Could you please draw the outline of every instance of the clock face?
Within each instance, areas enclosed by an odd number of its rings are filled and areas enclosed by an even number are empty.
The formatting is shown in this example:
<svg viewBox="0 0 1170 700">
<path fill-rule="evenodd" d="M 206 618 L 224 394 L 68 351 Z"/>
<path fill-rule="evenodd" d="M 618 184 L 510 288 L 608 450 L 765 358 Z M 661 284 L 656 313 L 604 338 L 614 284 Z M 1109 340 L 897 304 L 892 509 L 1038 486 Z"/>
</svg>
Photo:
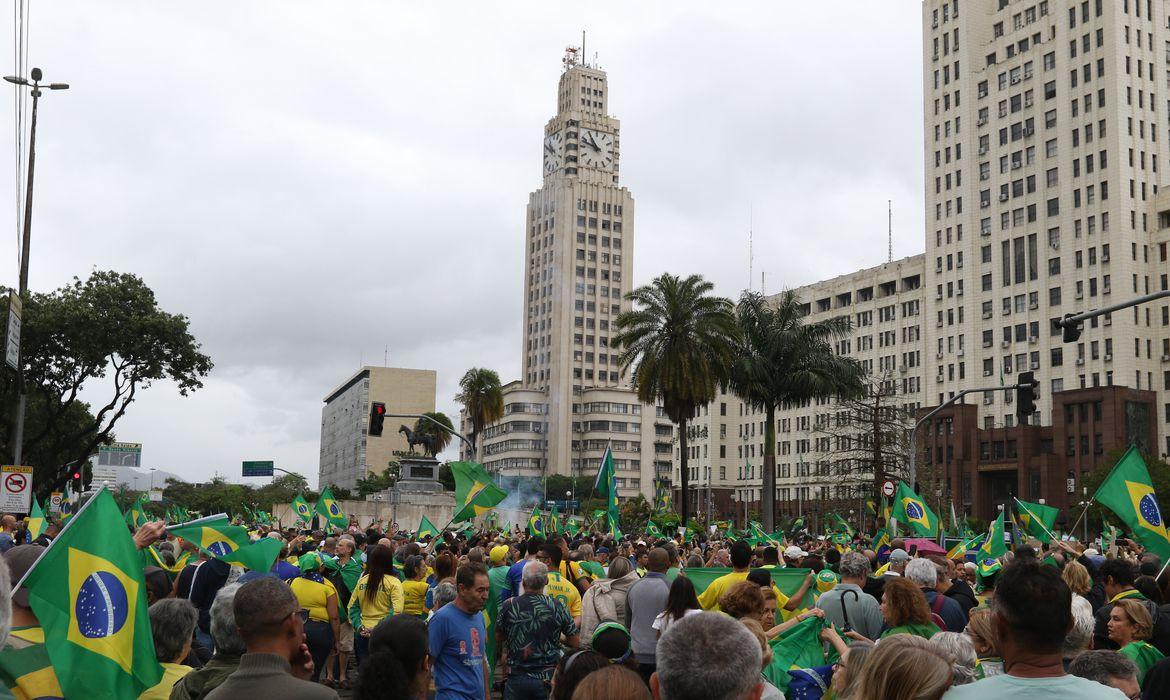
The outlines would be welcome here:
<svg viewBox="0 0 1170 700">
<path fill-rule="evenodd" d="M 558 131 L 546 137 L 544 141 L 543 158 L 545 174 L 549 175 L 554 173 L 562 167 L 563 155 L 563 149 L 562 134 Z"/>
<path fill-rule="evenodd" d="M 603 170 L 612 170 L 614 166 L 614 142 L 612 134 L 605 132 L 588 129 L 581 129 L 579 137 L 579 144 L 578 157 L 581 164 L 588 167 Z"/>
</svg>

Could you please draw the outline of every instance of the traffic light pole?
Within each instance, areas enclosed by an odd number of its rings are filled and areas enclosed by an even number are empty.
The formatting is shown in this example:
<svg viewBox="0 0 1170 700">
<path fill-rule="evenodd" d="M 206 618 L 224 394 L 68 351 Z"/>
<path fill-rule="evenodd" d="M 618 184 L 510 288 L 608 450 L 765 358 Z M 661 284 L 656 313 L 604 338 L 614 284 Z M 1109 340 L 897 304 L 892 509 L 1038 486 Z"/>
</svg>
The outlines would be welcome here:
<svg viewBox="0 0 1170 700">
<path fill-rule="evenodd" d="M 917 420 L 911 431 L 911 448 L 909 470 L 910 481 L 912 488 L 917 480 L 917 456 L 918 450 L 916 438 L 919 427 L 945 408 L 955 403 L 965 396 L 974 393 L 993 391 L 1017 391 L 1018 385 L 1012 385 L 962 390 L 932 410 L 924 416 Z"/>
<path fill-rule="evenodd" d="M 1170 289 L 1159 291 L 1116 304 L 1076 314 L 1068 314 L 1054 323 L 1063 330 L 1063 342 L 1075 342 L 1079 337 L 1082 331 L 1082 325 L 1084 321 L 1127 308 L 1135 306 L 1162 298 L 1170 297 Z"/>
</svg>

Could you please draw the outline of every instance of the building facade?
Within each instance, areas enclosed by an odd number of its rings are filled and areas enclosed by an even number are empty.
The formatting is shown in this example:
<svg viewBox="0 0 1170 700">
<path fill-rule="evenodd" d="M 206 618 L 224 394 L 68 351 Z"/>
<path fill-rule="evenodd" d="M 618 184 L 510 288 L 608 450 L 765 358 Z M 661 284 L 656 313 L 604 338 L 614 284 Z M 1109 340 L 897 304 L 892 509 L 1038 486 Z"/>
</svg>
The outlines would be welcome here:
<svg viewBox="0 0 1170 700">
<path fill-rule="evenodd" d="M 437 373 L 432 370 L 409 369 L 365 366 L 347 379 L 325 398 L 322 413 L 318 483 L 321 488 L 330 485 L 352 488 L 369 473 L 381 473 L 395 457 L 394 452 L 408 450 L 405 434 L 398 431 L 401 424 L 414 429 L 415 419 L 385 418 L 381 437 L 367 435 L 371 402 L 385 402 L 387 413 L 418 414 L 435 411 Z"/>
<path fill-rule="evenodd" d="M 556 114 L 546 123 L 542 141 L 543 184 L 529 196 L 525 219 L 522 378 L 505 386 L 505 418 L 484 431 L 482 456 L 485 466 L 507 478 L 536 479 L 550 474 L 579 475 L 595 474 L 606 444 L 613 444 L 620 495 L 653 494 L 655 476 L 669 476 L 669 422 L 654 407 L 641 405 L 618 361 L 618 353 L 610 344 L 617 316 L 631 307 L 623 295 L 631 289 L 635 200 L 620 182 L 620 121 L 608 115 L 608 75 L 598 67 L 578 63 L 575 51 L 569 50 L 558 85 Z"/>
</svg>

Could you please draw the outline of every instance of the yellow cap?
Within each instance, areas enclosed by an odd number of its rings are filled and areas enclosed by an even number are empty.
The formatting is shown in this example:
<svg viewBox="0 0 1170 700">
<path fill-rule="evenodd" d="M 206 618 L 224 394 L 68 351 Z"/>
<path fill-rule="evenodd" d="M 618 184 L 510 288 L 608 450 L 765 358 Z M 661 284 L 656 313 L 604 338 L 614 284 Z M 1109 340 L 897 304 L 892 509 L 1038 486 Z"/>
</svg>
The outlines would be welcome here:
<svg viewBox="0 0 1170 700">
<path fill-rule="evenodd" d="M 493 565 L 500 565 L 505 562 L 509 551 L 508 546 L 500 545 L 491 549 L 490 554 L 490 560 Z"/>
</svg>

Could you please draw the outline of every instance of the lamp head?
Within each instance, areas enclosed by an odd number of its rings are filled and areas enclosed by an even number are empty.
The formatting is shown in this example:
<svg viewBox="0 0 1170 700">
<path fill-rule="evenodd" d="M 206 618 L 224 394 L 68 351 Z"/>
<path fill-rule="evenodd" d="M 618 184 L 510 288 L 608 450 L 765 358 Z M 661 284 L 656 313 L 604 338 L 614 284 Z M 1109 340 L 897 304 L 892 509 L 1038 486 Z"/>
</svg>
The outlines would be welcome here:
<svg viewBox="0 0 1170 700">
<path fill-rule="evenodd" d="M 31 72 L 31 77 L 33 81 L 40 81 L 43 75 L 41 69 L 34 67 Z"/>
</svg>

